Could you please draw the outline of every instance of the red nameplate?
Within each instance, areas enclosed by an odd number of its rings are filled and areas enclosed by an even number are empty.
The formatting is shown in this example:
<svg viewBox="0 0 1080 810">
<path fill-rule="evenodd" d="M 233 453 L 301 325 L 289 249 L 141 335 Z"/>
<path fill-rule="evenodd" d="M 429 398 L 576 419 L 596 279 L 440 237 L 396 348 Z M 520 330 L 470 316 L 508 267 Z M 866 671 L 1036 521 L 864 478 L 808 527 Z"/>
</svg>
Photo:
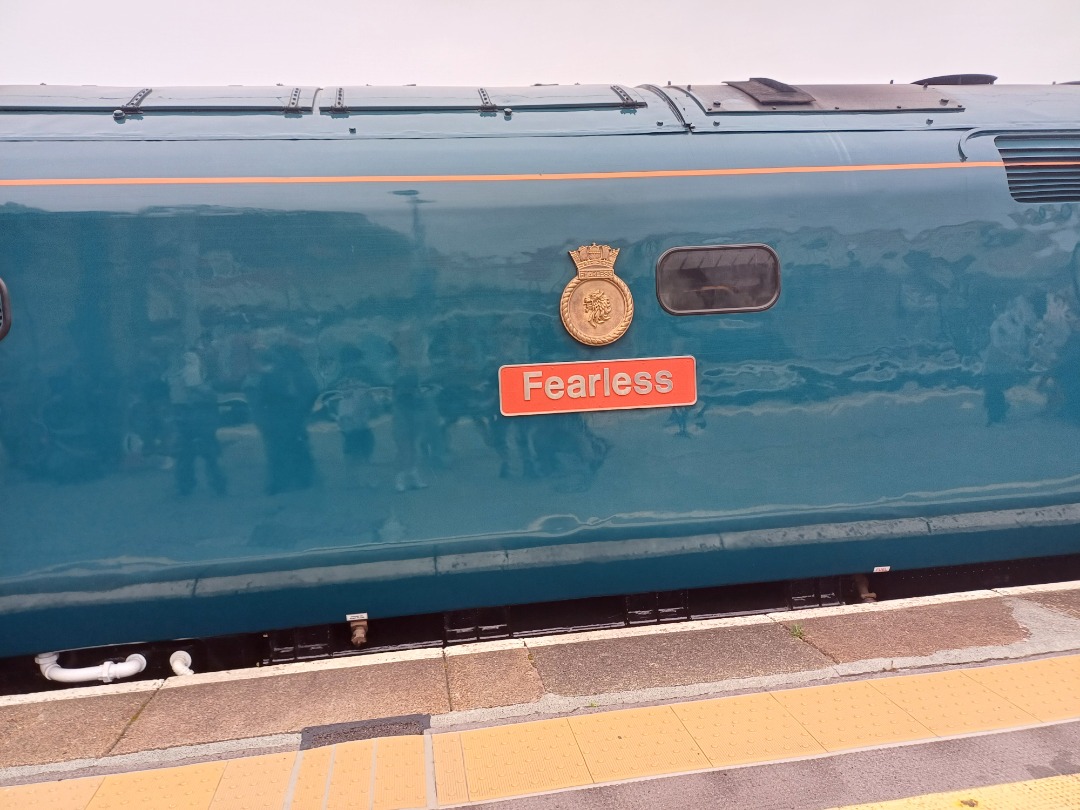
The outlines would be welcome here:
<svg viewBox="0 0 1080 810">
<path fill-rule="evenodd" d="M 695 359 L 689 356 L 660 358 L 640 358 L 616 360 L 514 365 L 502 366 L 499 371 L 500 408 L 503 415 L 510 416 L 589 411 L 667 407 L 694 405 L 697 400 Z"/>
</svg>

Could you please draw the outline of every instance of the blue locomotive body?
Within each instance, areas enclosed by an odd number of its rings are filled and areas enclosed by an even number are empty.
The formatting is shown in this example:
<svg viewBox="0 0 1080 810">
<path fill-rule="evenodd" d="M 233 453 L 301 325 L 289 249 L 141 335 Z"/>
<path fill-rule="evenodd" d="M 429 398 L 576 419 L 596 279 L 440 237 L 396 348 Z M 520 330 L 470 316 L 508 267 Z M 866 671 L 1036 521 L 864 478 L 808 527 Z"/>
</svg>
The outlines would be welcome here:
<svg viewBox="0 0 1080 810">
<path fill-rule="evenodd" d="M 198 637 L 340 621 L 357 611 L 380 617 L 536 601 L 1080 552 L 1080 87 L 941 86 L 801 87 L 758 81 L 706 87 L 360 88 L 0 88 L 0 270 L 10 329 L 0 349 L 0 656 L 127 642 Z M 498 372 L 504 365 L 680 356 L 696 360 L 696 405 L 503 417 Z M 666 308 L 657 261 L 676 247 L 767 246 L 779 260 L 780 294 L 768 308 L 714 306 L 703 293 L 685 315 Z M 622 338 L 601 347 L 575 341 L 560 319 L 560 297 L 576 271 L 566 252 L 594 242 L 620 250 L 615 271 L 634 297 L 633 319 Z"/>
</svg>

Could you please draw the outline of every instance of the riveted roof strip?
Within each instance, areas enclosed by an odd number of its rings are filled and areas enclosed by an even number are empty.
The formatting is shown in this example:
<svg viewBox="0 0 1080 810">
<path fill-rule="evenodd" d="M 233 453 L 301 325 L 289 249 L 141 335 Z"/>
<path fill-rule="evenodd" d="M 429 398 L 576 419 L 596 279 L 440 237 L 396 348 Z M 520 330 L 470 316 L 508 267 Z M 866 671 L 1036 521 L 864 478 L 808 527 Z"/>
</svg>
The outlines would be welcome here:
<svg viewBox="0 0 1080 810">
<path fill-rule="evenodd" d="M 670 96 L 660 87 L 650 84 L 638 85 L 638 89 L 642 89 L 650 91 L 656 94 L 659 98 L 663 100 L 669 109 L 676 118 L 679 125 L 685 128 L 688 126 L 685 118 L 678 106 Z"/>
</svg>

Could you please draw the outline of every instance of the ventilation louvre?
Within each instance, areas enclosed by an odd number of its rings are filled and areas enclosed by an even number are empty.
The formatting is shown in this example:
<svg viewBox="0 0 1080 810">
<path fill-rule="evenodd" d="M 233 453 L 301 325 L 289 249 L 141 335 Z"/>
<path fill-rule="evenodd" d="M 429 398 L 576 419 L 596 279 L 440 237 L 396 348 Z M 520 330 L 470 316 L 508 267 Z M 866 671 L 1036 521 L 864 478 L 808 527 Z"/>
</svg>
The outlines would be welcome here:
<svg viewBox="0 0 1080 810">
<path fill-rule="evenodd" d="M 1005 166 L 1010 193 L 1015 200 L 1022 202 L 1080 202 L 1080 133 L 1067 135 L 1023 136 L 998 136 L 995 142 Z"/>
</svg>

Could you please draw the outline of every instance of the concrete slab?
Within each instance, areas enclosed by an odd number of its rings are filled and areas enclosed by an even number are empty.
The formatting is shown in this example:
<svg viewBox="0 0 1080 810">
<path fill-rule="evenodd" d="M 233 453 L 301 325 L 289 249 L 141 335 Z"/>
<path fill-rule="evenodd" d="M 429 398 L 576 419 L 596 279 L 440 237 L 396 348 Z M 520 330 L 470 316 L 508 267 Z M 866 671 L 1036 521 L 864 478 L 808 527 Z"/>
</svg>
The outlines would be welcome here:
<svg viewBox="0 0 1080 810">
<path fill-rule="evenodd" d="M 100 757 L 109 753 L 131 721 L 152 697 L 151 691 L 71 700 L 53 700 L 0 707 L 0 768 Z"/>
<path fill-rule="evenodd" d="M 1070 616 L 1074 618 L 1080 619 L 1080 590 L 1073 590 L 1069 591 L 1059 591 L 1040 594 L 1026 594 L 1021 597 L 1026 601 L 1035 602 L 1045 607 Z"/>
<path fill-rule="evenodd" d="M 718 681 L 727 679 L 820 669 L 831 664 L 823 655 L 797 639 L 783 626 L 770 624 L 648 636 L 546 646 L 532 649 L 535 666 L 547 691 L 562 695 L 587 695 Z"/>
<path fill-rule="evenodd" d="M 321 671 L 276 677 L 248 679 L 159 690 L 112 751 L 117 754 L 301 731 L 304 727 L 409 714 L 443 713 L 450 710 L 443 660 L 433 659 Z"/>
<path fill-rule="evenodd" d="M 784 624 L 793 630 L 797 624 L 805 641 L 838 663 L 848 663 L 868 659 L 928 656 L 940 651 L 980 646 L 993 646 L 1009 644 L 1027 639 L 1027 632 L 1015 619 L 1010 608 L 1001 597 L 895 610 L 877 610 L 870 608 L 864 611 L 801 621 L 796 612 Z"/>
<path fill-rule="evenodd" d="M 538 699 L 545 693 L 540 676 L 533 664 L 529 651 L 523 648 L 478 654 L 446 656 L 447 675 L 451 708 L 456 711 L 507 706 L 532 702 Z"/>
</svg>

